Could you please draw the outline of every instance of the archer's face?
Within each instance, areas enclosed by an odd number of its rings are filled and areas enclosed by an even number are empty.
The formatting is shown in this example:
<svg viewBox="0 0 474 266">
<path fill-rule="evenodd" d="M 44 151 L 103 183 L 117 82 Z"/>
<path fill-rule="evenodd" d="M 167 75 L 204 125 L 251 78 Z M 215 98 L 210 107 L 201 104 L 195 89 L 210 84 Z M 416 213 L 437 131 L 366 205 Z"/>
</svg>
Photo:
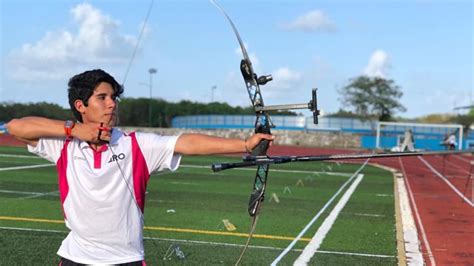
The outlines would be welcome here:
<svg viewBox="0 0 474 266">
<path fill-rule="evenodd" d="M 118 104 L 114 95 L 114 91 L 112 86 L 108 83 L 102 82 L 96 88 L 91 96 L 88 101 L 88 106 L 83 105 L 79 108 L 79 112 L 82 114 L 83 122 L 86 123 L 103 123 L 108 126 L 112 127 L 116 125 L 118 113 Z"/>
</svg>

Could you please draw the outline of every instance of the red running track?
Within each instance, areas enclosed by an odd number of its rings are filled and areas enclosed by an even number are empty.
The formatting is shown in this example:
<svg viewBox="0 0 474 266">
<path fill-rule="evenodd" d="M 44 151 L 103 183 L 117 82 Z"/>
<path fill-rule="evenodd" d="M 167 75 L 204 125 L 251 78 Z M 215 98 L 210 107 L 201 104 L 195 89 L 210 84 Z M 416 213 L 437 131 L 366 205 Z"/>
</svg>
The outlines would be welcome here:
<svg viewBox="0 0 474 266">
<path fill-rule="evenodd" d="M 470 173 L 474 174 L 474 165 L 470 165 L 474 158 L 470 155 L 450 155 L 448 156 L 433 156 L 373 159 L 371 162 L 397 169 L 404 174 L 407 187 L 413 197 L 412 210 L 417 210 L 418 214 L 413 215 L 417 223 L 419 240 L 422 245 L 422 252 L 426 265 L 474 265 L 474 209 L 472 204 L 474 197 L 473 193 L 474 180 Z M 276 146 L 271 148 L 270 155 L 317 155 L 328 154 L 367 153 L 367 151 L 354 150 L 307 148 Z"/>
</svg>

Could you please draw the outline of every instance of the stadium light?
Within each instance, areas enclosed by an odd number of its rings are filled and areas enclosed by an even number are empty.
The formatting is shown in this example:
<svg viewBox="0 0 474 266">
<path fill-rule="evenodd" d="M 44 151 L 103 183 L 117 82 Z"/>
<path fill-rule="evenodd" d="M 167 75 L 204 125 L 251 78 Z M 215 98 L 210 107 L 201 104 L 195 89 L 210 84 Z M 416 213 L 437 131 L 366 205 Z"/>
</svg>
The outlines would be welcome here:
<svg viewBox="0 0 474 266">
<path fill-rule="evenodd" d="M 149 106 L 149 127 L 152 127 L 152 91 L 153 87 L 152 82 L 152 75 L 157 73 L 157 70 L 154 68 L 150 68 L 148 71 L 150 75 L 149 88 L 150 95 Z"/>
<path fill-rule="evenodd" d="M 211 103 L 214 102 L 214 92 L 217 88 L 217 86 L 215 85 L 211 87 Z"/>
</svg>

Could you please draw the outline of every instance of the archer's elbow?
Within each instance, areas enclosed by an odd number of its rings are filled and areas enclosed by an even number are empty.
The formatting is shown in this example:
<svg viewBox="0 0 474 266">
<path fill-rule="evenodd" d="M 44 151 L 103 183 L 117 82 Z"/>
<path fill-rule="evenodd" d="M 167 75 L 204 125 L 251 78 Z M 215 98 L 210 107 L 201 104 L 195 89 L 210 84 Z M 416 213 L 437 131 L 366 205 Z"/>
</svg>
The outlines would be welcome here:
<svg viewBox="0 0 474 266">
<path fill-rule="evenodd" d="M 6 127 L 8 134 L 13 135 L 11 136 L 17 137 L 19 132 L 19 130 L 21 127 L 21 123 L 20 119 L 13 119 L 8 122 L 7 121 Z"/>
<path fill-rule="evenodd" d="M 6 124 L 7 133 L 19 140 L 23 141 L 28 138 L 26 137 L 28 130 L 28 123 L 23 119 L 13 119 Z"/>
<path fill-rule="evenodd" d="M 33 145 L 31 146 L 36 146 L 37 140 L 38 139 L 32 139 L 27 137 L 27 125 L 23 119 L 13 119 L 6 124 L 7 133 L 14 137 L 16 139 L 26 144 Z"/>
</svg>

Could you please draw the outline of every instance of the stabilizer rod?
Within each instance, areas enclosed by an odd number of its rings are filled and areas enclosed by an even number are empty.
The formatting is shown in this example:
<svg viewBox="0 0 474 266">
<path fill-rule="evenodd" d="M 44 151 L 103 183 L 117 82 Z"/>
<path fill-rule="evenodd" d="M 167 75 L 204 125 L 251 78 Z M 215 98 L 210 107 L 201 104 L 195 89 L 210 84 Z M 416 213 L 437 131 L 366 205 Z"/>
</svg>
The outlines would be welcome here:
<svg viewBox="0 0 474 266">
<path fill-rule="evenodd" d="M 416 156 L 439 155 L 445 155 L 467 153 L 474 153 L 474 149 L 467 150 L 447 151 L 431 151 L 409 152 L 376 153 L 356 154 L 321 155 L 301 156 L 255 156 L 249 155 L 243 157 L 243 162 L 231 163 L 224 163 L 212 164 L 212 170 L 215 172 L 235 168 L 249 167 L 258 165 L 271 164 L 280 164 L 294 162 L 324 161 L 338 160 L 359 159 L 378 158 L 401 157 Z"/>
</svg>

